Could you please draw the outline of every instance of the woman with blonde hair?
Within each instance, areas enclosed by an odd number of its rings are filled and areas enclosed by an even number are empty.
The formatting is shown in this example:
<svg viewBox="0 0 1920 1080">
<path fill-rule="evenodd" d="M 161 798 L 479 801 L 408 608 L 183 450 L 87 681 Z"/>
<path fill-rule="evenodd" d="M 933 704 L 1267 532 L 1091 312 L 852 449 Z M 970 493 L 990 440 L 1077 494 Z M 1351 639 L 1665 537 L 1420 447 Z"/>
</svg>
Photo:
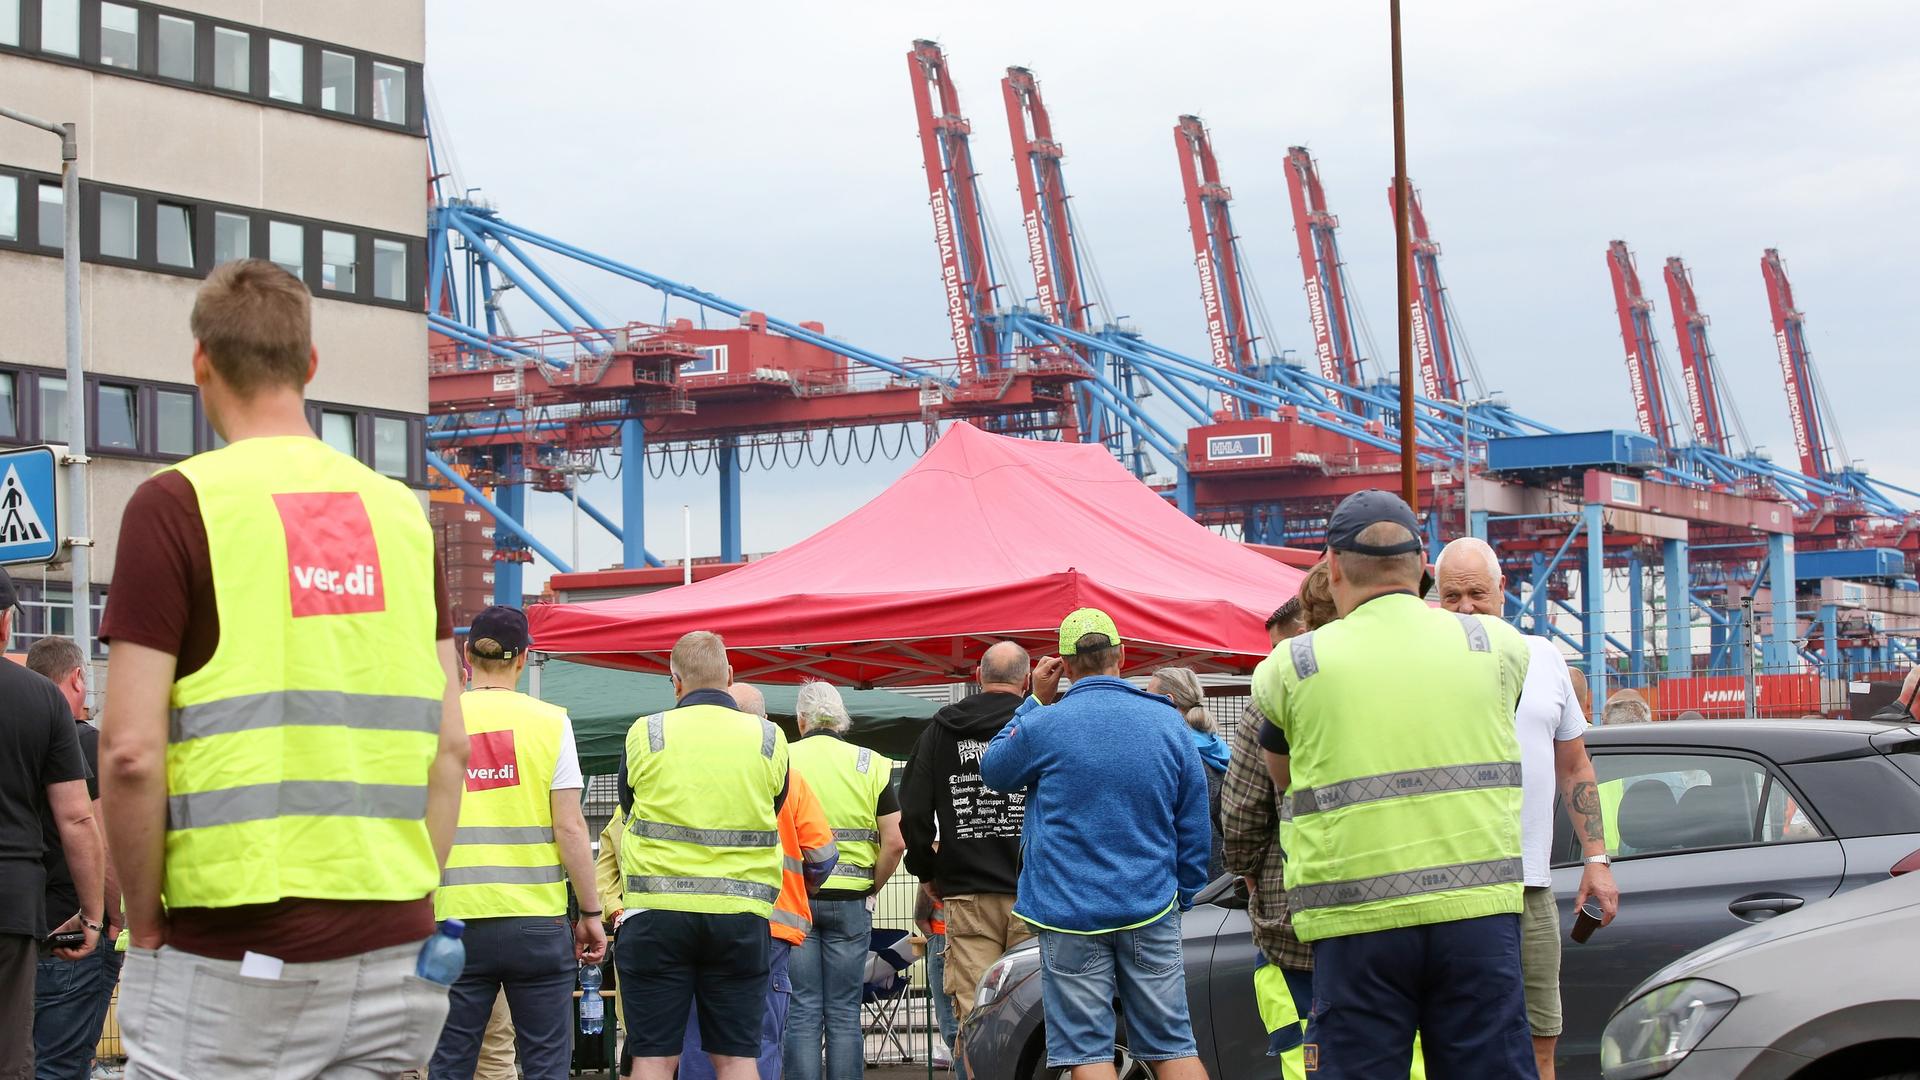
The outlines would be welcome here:
<svg viewBox="0 0 1920 1080">
<path fill-rule="evenodd" d="M 1217 725 L 1205 707 L 1203 692 L 1195 672 L 1185 667 L 1163 667 L 1154 672 L 1147 687 L 1147 692 L 1168 697 L 1191 731 L 1194 743 L 1200 754 L 1208 787 L 1209 815 L 1212 826 L 1212 848 L 1209 863 L 1209 875 L 1216 878 L 1224 872 L 1224 855 L 1220 821 L 1220 792 L 1222 780 L 1230 759 L 1230 750 L 1217 731 Z"/>
</svg>

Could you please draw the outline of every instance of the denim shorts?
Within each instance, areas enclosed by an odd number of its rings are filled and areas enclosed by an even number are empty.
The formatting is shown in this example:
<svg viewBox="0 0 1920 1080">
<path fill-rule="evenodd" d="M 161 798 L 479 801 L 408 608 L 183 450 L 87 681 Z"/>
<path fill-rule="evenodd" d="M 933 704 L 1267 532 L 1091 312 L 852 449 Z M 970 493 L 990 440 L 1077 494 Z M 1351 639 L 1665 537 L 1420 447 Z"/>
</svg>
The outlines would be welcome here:
<svg viewBox="0 0 1920 1080">
<path fill-rule="evenodd" d="M 1198 1055 L 1191 1028 L 1185 984 L 1180 913 L 1171 910 L 1157 921 L 1135 929 L 1087 935 L 1041 930 L 1038 934 L 1043 964 L 1042 989 L 1049 1069 L 1112 1061 L 1116 1043 L 1116 997 L 1125 1016 L 1128 1050 L 1135 1059 L 1158 1062 Z"/>
</svg>

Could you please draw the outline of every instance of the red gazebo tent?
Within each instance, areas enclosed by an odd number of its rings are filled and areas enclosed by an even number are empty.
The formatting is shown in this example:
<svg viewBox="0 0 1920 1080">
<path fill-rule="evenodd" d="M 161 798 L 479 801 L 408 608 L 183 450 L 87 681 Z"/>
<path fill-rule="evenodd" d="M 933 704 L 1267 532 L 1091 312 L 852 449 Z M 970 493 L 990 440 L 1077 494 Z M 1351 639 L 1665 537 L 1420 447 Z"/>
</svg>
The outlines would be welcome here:
<svg viewBox="0 0 1920 1080">
<path fill-rule="evenodd" d="M 650 672 L 666 672 L 669 652 L 680 635 L 703 628 L 723 635 L 740 679 L 785 682 L 814 678 L 866 688 L 965 679 L 988 643 L 1011 637 L 1040 655 L 1057 651 L 1057 626 L 1066 612 L 1089 605 L 1109 612 L 1125 640 L 1130 673 L 1178 662 L 1205 671 L 1246 672 L 1269 652 L 1263 621 L 1276 605 L 1296 593 L 1304 572 L 1268 558 L 1193 521 L 1129 473 L 1101 446 L 1002 437 L 957 423 L 894 485 L 846 518 L 774 555 L 705 581 L 639 596 L 529 609 L 535 649 L 576 661 Z"/>
</svg>

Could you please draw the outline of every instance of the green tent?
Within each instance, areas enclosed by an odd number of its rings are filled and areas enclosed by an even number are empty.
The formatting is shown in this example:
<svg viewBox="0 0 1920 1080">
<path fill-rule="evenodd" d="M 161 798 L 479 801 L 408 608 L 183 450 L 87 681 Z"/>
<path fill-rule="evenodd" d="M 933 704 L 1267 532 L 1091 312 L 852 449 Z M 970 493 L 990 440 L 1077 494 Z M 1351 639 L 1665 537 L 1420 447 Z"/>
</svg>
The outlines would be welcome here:
<svg viewBox="0 0 1920 1080">
<path fill-rule="evenodd" d="M 628 729 L 636 718 L 674 706 L 670 678 L 578 664 L 552 659 L 542 665 L 539 697 L 565 708 L 570 714 L 582 769 L 588 775 L 615 774 Z M 849 740 L 897 760 L 905 760 L 926 721 L 939 707 L 938 703 L 889 691 L 840 689 L 854 722 Z M 798 686 L 757 684 L 766 696 L 770 716 L 783 725 L 791 739 L 796 734 L 793 718 Z M 524 675 L 519 689 L 530 692 Z"/>
</svg>

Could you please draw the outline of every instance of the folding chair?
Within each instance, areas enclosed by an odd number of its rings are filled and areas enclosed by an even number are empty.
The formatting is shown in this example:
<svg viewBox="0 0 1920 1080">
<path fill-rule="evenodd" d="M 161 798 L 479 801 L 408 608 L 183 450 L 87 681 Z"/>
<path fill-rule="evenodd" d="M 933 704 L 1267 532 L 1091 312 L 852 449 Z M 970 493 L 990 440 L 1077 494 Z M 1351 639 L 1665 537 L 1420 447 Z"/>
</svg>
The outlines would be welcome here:
<svg viewBox="0 0 1920 1080">
<path fill-rule="evenodd" d="M 862 1006 L 865 1028 L 877 1029 L 883 1050 L 888 1043 L 899 1053 L 901 1062 L 910 1062 L 912 1057 L 899 1032 L 900 1011 L 910 985 L 909 970 L 915 962 L 905 929 L 877 928 L 870 932 L 870 949 L 862 991 Z M 869 1053 L 869 1064 L 876 1064 Z"/>
</svg>

